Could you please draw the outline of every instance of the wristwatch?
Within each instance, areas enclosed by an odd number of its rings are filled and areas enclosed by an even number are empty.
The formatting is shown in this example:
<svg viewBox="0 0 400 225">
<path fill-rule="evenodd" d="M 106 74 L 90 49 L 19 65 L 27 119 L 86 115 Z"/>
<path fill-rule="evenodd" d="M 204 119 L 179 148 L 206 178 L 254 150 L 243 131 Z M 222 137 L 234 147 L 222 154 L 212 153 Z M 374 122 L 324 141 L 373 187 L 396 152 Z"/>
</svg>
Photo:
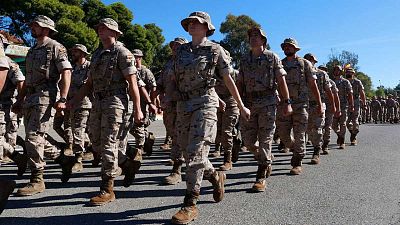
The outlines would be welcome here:
<svg viewBox="0 0 400 225">
<path fill-rule="evenodd" d="M 65 97 L 61 97 L 58 101 L 58 102 L 65 103 L 67 102 L 67 99 Z"/>
<path fill-rule="evenodd" d="M 292 104 L 292 100 L 290 99 L 285 99 L 284 98 L 283 103 Z"/>
</svg>

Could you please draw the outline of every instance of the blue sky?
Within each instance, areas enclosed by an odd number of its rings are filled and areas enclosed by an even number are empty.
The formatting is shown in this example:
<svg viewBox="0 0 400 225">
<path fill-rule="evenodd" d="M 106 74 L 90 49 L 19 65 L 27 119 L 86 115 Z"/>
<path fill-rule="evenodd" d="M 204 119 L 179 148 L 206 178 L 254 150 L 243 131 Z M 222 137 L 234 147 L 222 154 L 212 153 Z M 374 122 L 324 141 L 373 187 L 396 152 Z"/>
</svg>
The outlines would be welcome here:
<svg viewBox="0 0 400 225">
<path fill-rule="evenodd" d="M 286 37 L 294 37 L 298 41 L 301 48 L 299 55 L 303 56 L 307 51 L 315 54 L 321 63 L 326 63 L 332 48 L 336 53 L 345 50 L 358 54 L 360 71 L 370 75 L 375 88 L 381 84 L 387 87 L 394 87 L 400 83 L 399 69 L 400 63 L 398 56 L 400 52 L 400 0 L 394 0 L 377 1 L 371 0 L 333 0 L 329 1 L 317 0 L 289 0 L 283 1 L 250 0 L 246 1 L 242 0 L 125 0 L 121 1 L 109 0 L 103 0 L 106 5 L 115 2 L 122 2 L 134 13 L 133 23 L 141 24 L 154 23 L 161 28 L 167 41 L 179 36 L 189 37 L 180 25 L 180 21 L 194 11 L 204 11 L 208 12 L 217 31 L 211 38 L 218 41 L 224 37 L 219 31 L 220 25 L 225 19 L 226 15 L 230 13 L 237 16 L 244 14 L 251 17 L 260 24 L 267 34 L 269 43 L 273 51 L 284 57 L 279 45 Z"/>
</svg>

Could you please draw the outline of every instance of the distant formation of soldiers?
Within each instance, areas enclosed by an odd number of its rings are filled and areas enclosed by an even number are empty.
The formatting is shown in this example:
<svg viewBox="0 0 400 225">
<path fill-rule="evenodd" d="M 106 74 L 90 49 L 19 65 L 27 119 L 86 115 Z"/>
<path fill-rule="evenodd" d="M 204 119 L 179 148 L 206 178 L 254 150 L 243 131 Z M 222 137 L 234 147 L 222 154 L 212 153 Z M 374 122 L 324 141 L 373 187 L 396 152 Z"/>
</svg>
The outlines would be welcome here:
<svg viewBox="0 0 400 225">
<path fill-rule="evenodd" d="M 29 24 L 36 43 L 29 51 L 26 60 L 26 74 L 23 75 L 17 64 L 3 54 L 0 59 L 0 75 L 0 159 L 8 158 L 16 163 L 18 176 L 23 176 L 28 166 L 31 174 L 29 182 L 16 192 L 16 196 L 31 196 L 45 191 L 44 172 L 47 158 L 54 159 L 61 167 L 61 181 L 67 183 L 73 173 L 84 170 L 83 163 L 86 154 L 93 157 L 92 165 L 101 165 L 100 192 L 89 200 L 89 204 L 95 206 L 104 205 L 115 200 L 114 180 L 117 176 L 124 175 L 123 185 L 129 188 L 140 168 L 143 156 L 152 154 L 155 136 L 147 130 L 154 114 L 162 112 L 167 135 L 161 149 L 170 150 L 171 173 L 162 181 L 167 185 L 173 185 L 182 181 L 182 164 L 186 164 L 186 190 L 183 206 L 172 218 L 173 223 L 185 225 L 199 216 L 197 205 L 203 178 L 209 180 L 213 187 L 213 196 L 216 203 L 223 200 L 225 189 L 226 171 L 234 169 L 234 163 L 238 160 L 241 147 L 253 153 L 257 164 L 255 181 L 251 188 L 252 192 L 264 192 L 267 185 L 266 181 L 273 171 L 272 143 L 277 142 L 282 153 L 292 152 L 290 175 L 298 175 L 304 173 L 302 165 L 306 152 L 307 138 L 313 148 L 312 165 L 321 163 L 320 154 L 329 154 L 332 129 L 337 135 L 338 149 L 345 149 L 346 130 L 350 132 L 350 145 L 357 145 L 357 137 L 362 123 L 399 123 L 399 100 L 392 96 L 367 99 L 363 87 L 353 68 L 336 65 L 332 74 L 328 75 L 326 66 L 317 66 L 317 57 L 310 52 L 301 57 L 297 54 L 301 47 L 294 38 L 286 38 L 280 46 L 286 57 L 281 61 L 277 54 L 267 49 L 267 35 L 260 27 L 252 27 L 247 32 L 250 45 L 249 53 L 241 58 L 238 70 L 233 69 L 229 52 L 217 43 L 207 40 L 216 30 L 206 12 L 194 12 L 181 21 L 182 28 L 193 38 L 190 42 L 179 36 L 169 43 L 173 54 L 157 80 L 149 69 L 142 64 L 143 52 L 137 48 L 130 52 L 117 38 L 124 33 L 119 30 L 118 23 L 110 18 L 101 19 L 95 27 L 101 44 L 91 55 L 84 45 L 78 43 L 68 50 L 61 44 L 51 38 L 56 31 L 54 21 L 40 14 Z M 0 180 L 0 201 L 4 202 L 15 187 L 15 182 Z M 26 137 L 24 142 L 18 137 L 18 115 L 23 115 Z M 65 146 L 59 145 L 48 133 L 52 127 L 65 141 Z M 222 152 L 224 156 L 222 164 L 217 170 L 209 161 L 209 157 L 219 157 Z M 135 144 L 128 142 L 128 132 L 135 136 Z M 17 144 L 24 148 L 23 154 L 15 150 Z M 215 152 L 209 153 L 212 142 L 216 145 Z M 2 44 L 7 45 L 7 40 L 2 36 Z"/>
</svg>

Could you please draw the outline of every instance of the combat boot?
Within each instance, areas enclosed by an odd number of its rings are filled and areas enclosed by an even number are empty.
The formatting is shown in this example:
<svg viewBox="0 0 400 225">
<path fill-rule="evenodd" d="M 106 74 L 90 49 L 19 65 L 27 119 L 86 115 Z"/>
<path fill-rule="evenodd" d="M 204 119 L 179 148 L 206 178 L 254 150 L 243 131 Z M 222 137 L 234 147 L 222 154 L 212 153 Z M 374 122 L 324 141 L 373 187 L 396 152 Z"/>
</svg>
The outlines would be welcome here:
<svg viewBox="0 0 400 225">
<path fill-rule="evenodd" d="M 349 145 L 353 146 L 356 146 L 357 145 L 356 134 L 352 133 L 351 132 L 350 140 L 351 144 Z"/>
<path fill-rule="evenodd" d="M 16 195 L 19 196 L 30 196 L 43 192 L 45 189 L 45 184 L 43 178 L 43 170 L 34 170 L 31 172 L 31 176 L 30 181 L 25 187 L 18 189 Z"/>
<path fill-rule="evenodd" d="M 344 137 L 338 137 L 338 141 L 339 149 L 345 149 L 345 146 L 344 139 L 345 141 Z"/>
<path fill-rule="evenodd" d="M 324 141 L 323 145 L 322 146 L 322 154 L 324 155 L 328 155 L 329 154 L 329 150 L 328 145 L 329 145 L 329 141 Z"/>
<path fill-rule="evenodd" d="M 215 150 L 214 152 L 209 154 L 210 157 L 215 158 L 220 156 L 221 154 L 220 155 L 221 149 L 221 144 L 216 144 L 215 146 Z"/>
<path fill-rule="evenodd" d="M 320 162 L 320 153 L 321 147 L 317 146 L 319 147 L 314 147 L 314 150 L 313 155 L 311 160 L 311 164 L 319 164 Z"/>
<path fill-rule="evenodd" d="M 101 153 L 99 152 L 94 151 L 92 152 L 93 154 L 93 159 L 91 163 L 92 163 L 92 166 L 97 167 L 98 167 L 102 159 Z"/>
<path fill-rule="evenodd" d="M 172 140 L 171 136 L 167 135 L 165 138 L 164 142 L 160 147 L 160 149 L 164 150 L 168 150 L 172 148 L 171 147 Z"/>
<path fill-rule="evenodd" d="M 194 220 L 198 218 L 199 212 L 196 206 L 198 198 L 199 198 L 199 193 L 197 192 L 186 193 L 184 200 L 184 204 L 182 208 L 173 216 L 171 222 L 174 224 L 187 224 Z"/>
<path fill-rule="evenodd" d="M 214 171 L 213 175 L 212 173 L 209 180 L 213 186 L 213 197 L 216 202 L 221 202 L 224 196 L 224 186 L 226 178 L 226 176 L 224 172 L 222 171 Z"/>
<path fill-rule="evenodd" d="M 258 168 L 256 177 L 256 181 L 253 186 L 252 189 L 252 191 L 257 192 L 264 192 L 266 188 L 266 178 L 270 176 L 272 169 L 272 168 L 271 164 L 267 165 L 258 165 Z"/>
<path fill-rule="evenodd" d="M 282 153 L 288 153 L 289 152 L 289 148 L 286 148 L 286 147 L 283 142 L 284 141 L 280 141 L 279 145 L 278 146 L 278 150 Z"/>
<path fill-rule="evenodd" d="M 114 182 L 113 178 L 104 176 L 102 179 L 100 190 L 100 193 L 96 196 L 91 198 L 89 204 L 89 205 L 94 206 L 101 206 L 106 204 L 115 200 L 115 195 L 113 191 L 114 183 Z"/>
<path fill-rule="evenodd" d="M 136 160 L 128 159 L 127 159 L 124 163 L 120 165 L 123 174 L 125 174 L 125 176 L 123 182 L 123 186 L 125 187 L 129 187 L 132 183 L 135 178 L 135 176 L 138 172 L 141 166 L 141 162 Z"/>
<path fill-rule="evenodd" d="M 67 156 L 71 156 L 74 155 L 73 150 L 73 146 L 72 144 L 68 144 L 67 148 L 64 149 L 63 154 Z"/>
<path fill-rule="evenodd" d="M 8 198 L 14 190 L 15 186 L 16 186 L 16 182 L 12 180 L 0 180 L 0 214 L 2 213 L 4 209 L 7 202 Z"/>
<path fill-rule="evenodd" d="M 291 159 L 291 163 L 292 169 L 290 170 L 290 174 L 293 175 L 300 175 L 302 172 L 302 157 L 297 155 L 293 155 Z"/>
<path fill-rule="evenodd" d="M 16 151 L 14 151 L 9 158 L 15 162 L 18 168 L 17 174 L 18 176 L 22 176 L 25 172 L 26 171 L 28 158 L 25 154 L 21 154 Z"/>
<path fill-rule="evenodd" d="M 147 156 L 151 156 L 152 155 L 153 147 L 155 141 L 155 137 L 153 133 L 151 132 L 149 132 L 148 137 L 147 137 L 145 142 L 144 145 L 144 149 L 143 149 Z"/>
<path fill-rule="evenodd" d="M 241 140 L 235 137 L 233 141 L 232 156 L 232 162 L 236 163 L 237 162 L 239 158 L 239 154 L 241 146 Z"/>
<path fill-rule="evenodd" d="M 82 164 L 83 158 L 83 153 L 76 153 L 75 155 L 76 161 L 75 159 L 75 163 L 72 168 L 72 172 L 79 172 L 83 170 L 83 162 Z"/>
<path fill-rule="evenodd" d="M 163 183 L 167 185 L 174 185 L 180 183 L 182 180 L 181 172 L 182 164 L 183 162 L 180 160 L 176 160 L 178 161 L 174 161 L 174 162 L 171 174 L 168 176 L 164 178 L 164 182 Z"/>
<path fill-rule="evenodd" d="M 232 163 L 232 153 L 230 152 L 225 152 L 224 157 L 224 164 L 219 167 L 220 170 L 222 171 L 226 171 L 231 170 L 233 166 Z"/>
</svg>

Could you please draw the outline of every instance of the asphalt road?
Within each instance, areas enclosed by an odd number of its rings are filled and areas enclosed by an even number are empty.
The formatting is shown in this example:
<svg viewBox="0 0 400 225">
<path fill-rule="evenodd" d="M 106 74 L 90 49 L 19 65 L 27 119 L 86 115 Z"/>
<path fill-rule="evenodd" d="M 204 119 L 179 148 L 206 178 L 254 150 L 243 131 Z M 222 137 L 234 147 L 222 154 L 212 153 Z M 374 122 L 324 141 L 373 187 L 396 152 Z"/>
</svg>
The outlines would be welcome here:
<svg viewBox="0 0 400 225">
<path fill-rule="evenodd" d="M 299 176 L 289 176 L 291 154 L 278 153 L 274 144 L 273 152 L 275 156 L 272 175 L 268 180 L 267 190 L 263 193 L 248 193 L 255 179 L 256 163 L 250 153 L 242 153 L 239 162 L 234 165 L 234 169 L 227 173 L 226 193 L 224 201 L 217 203 L 213 203 L 211 183 L 204 181 L 199 205 L 200 215 L 198 219 L 190 224 L 400 224 L 400 125 L 366 124 L 361 127 L 358 146 L 349 146 L 344 150 L 333 149 L 328 156 L 322 156 L 320 165 L 310 165 L 311 150 L 304 160 L 304 173 Z M 60 180 L 61 169 L 54 162 L 48 161 L 45 176 L 47 190 L 45 192 L 31 197 L 10 197 L 7 208 L 0 217 L 0 224 L 10 225 L 15 224 L 43 224 L 47 225 L 72 224 L 168 224 L 172 215 L 180 208 L 185 190 L 185 183 L 174 186 L 164 186 L 160 185 L 163 178 L 169 174 L 171 167 L 165 165 L 169 153 L 158 149 L 163 139 L 164 133 L 161 121 L 157 121 L 149 127 L 158 137 L 153 155 L 144 159 L 143 165 L 133 185 L 127 189 L 122 186 L 122 177 L 117 178 L 115 191 L 117 200 L 103 207 L 87 207 L 87 201 L 99 191 L 99 168 L 92 168 L 89 162 L 85 162 L 85 170 L 74 175 L 67 184 L 62 184 Z M 4 178 L 15 179 L 16 169 L 13 164 L 7 164 L 0 168 L 0 176 Z M 28 181 L 29 174 L 17 180 L 18 188 Z M 212 159 L 214 166 L 219 166 L 224 158 Z"/>
</svg>

